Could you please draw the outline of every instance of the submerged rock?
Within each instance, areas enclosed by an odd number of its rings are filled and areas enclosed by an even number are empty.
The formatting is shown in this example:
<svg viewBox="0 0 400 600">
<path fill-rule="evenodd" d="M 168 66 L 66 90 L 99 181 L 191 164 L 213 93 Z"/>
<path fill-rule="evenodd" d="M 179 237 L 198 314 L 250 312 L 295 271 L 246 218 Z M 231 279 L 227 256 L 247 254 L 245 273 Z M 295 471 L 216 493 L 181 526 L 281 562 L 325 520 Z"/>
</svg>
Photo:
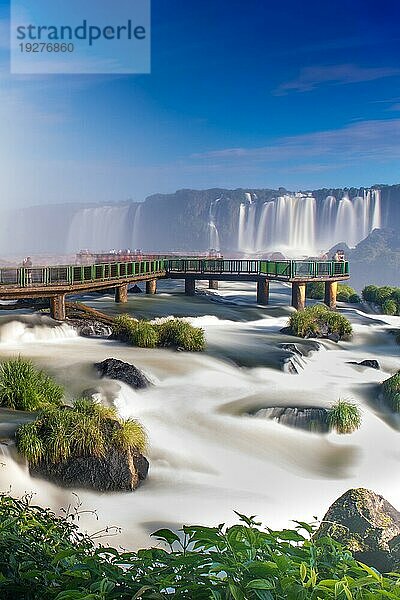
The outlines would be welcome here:
<svg viewBox="0 0 400 600">
<path fill-rule="evenodd" d="M 328 423 L 328 409 L 317 407 L 271 407 L 258 410 L 254 415 L 258 417 L 263 417 L 280 423 L 281 424 L 314 432 L 325 433 L 329 432 Z"/>
<path fill-rule="evenodd" d="M 102 377 L 106 377 L 112 379 L 121 381 L 137 389 L 147 388 L 150 384 L 150 383 L 143 373 L 133 365 L 114 358 L 110 358 L 99 363 L 95 363 L 95 367 Z"/>
<path fill-rule="evenodd" d="M 93 322 L 83 323 L 78 329 L 79 335 L 84 337 L 95 338 L 109 338 L 112 334 L 112 330 L 111 326 L 105 324 L 98 321 L 91 321 Z"/>
<path fill-rule="evenodd" d="M 349 549 L 357 560 L 372 566 L 382 572 L 395 571 L 400 568 L 400 513 L 386 500 L 381 496 L 367 489 L 359 488 L 349 490 L 333 503 L 327 512 L 317 532 L 316 537 L 328 535 L 341 543 Z"/>
<path fill-rule="evenodd" d="M 360 362 L 353 361 L 349 361 L 348 364 L 358 365 L 359 366 L 363 366 L 379 370 L 380 366 L 378 361 L 374 359 L 366 359 Z"/>
<path fill-rule="evenodd" d="M 142 289 L 136 284 L 135 285 L 130 288 L 129 287 L 128 293 L 136 294 L 143 293 Z"/>
<path fill-rule="evenodd" d="M 87 456 L 83 457 L 75 457 L 56 464 L 43 462 L 29 469 L 32 476 L 46 479 L 64 487 L 75 487 L 88 488 L 100 491 L 134 491 L 147 476 L 149 464 L 146 458 L 134 449 L 123 451 L 111 447 L 104 457 Z"/>
</svg>

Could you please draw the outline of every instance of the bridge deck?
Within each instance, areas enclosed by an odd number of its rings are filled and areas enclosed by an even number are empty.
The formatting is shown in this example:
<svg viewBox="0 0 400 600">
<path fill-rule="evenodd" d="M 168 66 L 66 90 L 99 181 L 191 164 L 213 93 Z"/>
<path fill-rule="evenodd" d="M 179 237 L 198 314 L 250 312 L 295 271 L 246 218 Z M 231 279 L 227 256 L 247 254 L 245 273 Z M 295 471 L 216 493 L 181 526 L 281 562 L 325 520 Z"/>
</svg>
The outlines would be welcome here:
<svg viewBox="0 0 400 600">
<path fill-rule="evenodd" d="M 51 315 L 60 320 L 65 319 L 65 296 L 69 294 L 116 288 L 116 302 L 127 302 L 128 284 L 145 280 L 147 293 L 155 293 L 157 279 L 165 278 L 174 279 L 185 279 L 185 292 L 191 296 L 195 291 L 195 279 L 204 279 L 212 281 L 257 281 L 257 300 L 259 304 L 267 304 L 269 296 L 269 281 L 274 280 L 290 282 L 292 286 L 292 306 L 301 310 L 305 304 L 305 283 L 311 281 L 324 281 L 326 290 L 325 300 L 333 309 L 336 304 L 336 281 L 349 279 L 349 263 L 344 261 L 307 261 L 285 260 L 280 261 L 252 260 L 199 259 L 183 258 L 179 259 L 164 259 L 82 265 L 40 267 L 0 268 L 0 299 L 11 299 L 49 297 L 51 305 Z"/>
</svg>

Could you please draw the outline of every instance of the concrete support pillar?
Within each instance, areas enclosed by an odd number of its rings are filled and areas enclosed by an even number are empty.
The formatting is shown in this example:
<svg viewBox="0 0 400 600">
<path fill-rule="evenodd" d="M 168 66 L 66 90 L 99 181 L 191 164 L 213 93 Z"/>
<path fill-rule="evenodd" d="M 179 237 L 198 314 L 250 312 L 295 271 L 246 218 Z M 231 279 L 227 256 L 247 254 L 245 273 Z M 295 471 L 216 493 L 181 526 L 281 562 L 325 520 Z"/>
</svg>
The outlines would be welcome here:
<svg viewBox="0 0 400 600">
<path fill-rule="evenodd" d="M 154 279 L 146 281 L 146 294 L 151 295 L 152 295 L 156 294 L 157 288 L 157 279 Z"/>
<path fill-rule="evenodd" d="M 209 282 L 209 289 L 212 290 L 218 290 L 219 288 L 219 284 L 218 280 L 210 279 Z"/>
<path fill-rule="evenodd" d="M 128 284 L 124 284 L 115 288 L 115 302 L 118 303 L 127 303 L 128 301 Z"/>
<path fill-rule="evenodd" d="M 336 281 L 329 281 L 325 282 L 325 293 L 324 302 L 331 310 L 335 310 L 336 308 L 336 302 L 338 282 Z"/>
<path fill-rule="evenodd" d="M 269 280 L 265 278 L 263 278 L 258 280 L 257 285 L 257 304 L 263 305 L 267 305 L 269 302 Z"/>
<path fill-rule="evenodd" d="M 185 294 L 188 296 L 194 296 L 195 294 L 195 279 L 193 278 L 185 278 Z"/>
<path fill-rule="evenodd" d="M 65 294 L 60 294 L 50 298 L 50 314 L 53 319 L 61 321 L 65 321 L 66 317 Z"/>
<path fill-rule="evenodd" d="M 304 310 L 306 302 L 306 284 L 299 282 L 292 282 L 292 305 L 295 309 L 300 311 Z"/>
</svg>

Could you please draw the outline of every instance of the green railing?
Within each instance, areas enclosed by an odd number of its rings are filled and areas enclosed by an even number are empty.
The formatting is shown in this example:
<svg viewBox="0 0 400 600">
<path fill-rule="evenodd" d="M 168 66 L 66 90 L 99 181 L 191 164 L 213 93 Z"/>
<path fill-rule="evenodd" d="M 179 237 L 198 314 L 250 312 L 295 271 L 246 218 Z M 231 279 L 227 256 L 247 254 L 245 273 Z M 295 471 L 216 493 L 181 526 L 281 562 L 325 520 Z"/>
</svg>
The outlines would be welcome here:
<svg viewBox="0 0 400 600">
<path fill-rule="evenodd" d="M 47 267 L 13 268 L 4 268 L 0 269 L 0 286 L 9 286 L 30 287 L 35 285 L 42 286 L 69 285 L 80 284 L 103 281 L 113 281 L 123 279 L 130 279 L 136 276 L 163 275 L 166 270 L 166 261 L 162 260 L 150 260 L 146 261 L 111 263 L 87 265 L 74 265 Z"/>
<path fill-rule="evenodd" d="M 151 275 L 162 277 L 166 275 L 173 278 L 174 274 L 213 275 L 262 275 L 285 280 L 295 279 L 332 278 L 349 277 L 349 265 L 347 261 L 300 261 L 286 260 L 278 261 L 256 260 L 193 259 L 156 260 L 147 260 L 132 262 L 103 263 L 99 264 L 20 268 L 0 268 L 0 286 L 17 286 L 22 287 L 66 285 L 71 286 L 85 283 L 115 281 L 145 277 Z"/>
<path fill-rule="evenodd" d="M 172 277 L 174 273 L 178 274 L 199 274 L 210 275 L 214 273 L 222 275 L 266 275 L 274 278 L 289 279 L 301 279 L 347 277 L 349 274 L 349 263 L 346 261 L 303 261 L 285 260 L 279 261 L 257 260 L 230 260 L 216 259 L 212 260 L 179 259 L 167 261 L 167 272 Z"/>
</svg>

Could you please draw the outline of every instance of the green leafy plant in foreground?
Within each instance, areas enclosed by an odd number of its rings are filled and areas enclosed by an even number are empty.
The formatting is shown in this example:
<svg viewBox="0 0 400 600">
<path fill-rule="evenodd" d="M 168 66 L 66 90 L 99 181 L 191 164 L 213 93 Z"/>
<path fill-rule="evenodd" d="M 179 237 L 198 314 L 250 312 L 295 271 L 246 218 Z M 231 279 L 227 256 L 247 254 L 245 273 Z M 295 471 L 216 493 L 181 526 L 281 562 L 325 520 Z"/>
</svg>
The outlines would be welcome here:
<svg viewBox="0 0 400 600">
<path fill-rule="evenodd" d="M 0 364 L 0 405 L 7 408 L 19 410 L 30 411 L 38 410 L 52 405 L 56 406 L 60 405 L 64 395 L 64 389 L 43 371 L 38 369 L 33 365 L 32 361 L 18 357 L 6 361 Z"/>
<path fill-rule="evenodd" d="M 355 403 L 345 400 L 338 400 L 338 402 L 332 405 L 328 412 L 327 420 L 329 428 L 336 430 L 337 433 L 342 434 L 348 434 L 353 432 L 359 428 L 361 424 L 361 415 L 360 410 Z"/>
<path fill-rule="evenodd" d="M 16 433 L 17 449 L 28 461 L 32 468 L 42 462 L 53 464 L 65 461 L 73 457 L 91 456 L 102 457 L 113 446 L 123 450 L 134 448 L 141 452 L 146 450 L 147 438 L 142 426 L 134 420 L 122 421 L 117 418 L 115 410 L 85 399 L 76 400 L 73 408 L 65 406 L 58 408 L 53 408 L 43 411 L 35 421 L 20 426 Z"/>
<path fill-rule="evenodd" d="M 49 511 L 3 495 L 0 499 L 0 596 L 2 600 L 165 600 L 379 600 L 399 597 L 400 574 L 382 575 L 375 570 L 354 560 L 350 552 L 330 537 L 315 538 L 315 527 L 299 521 L 294 528 L 277 531 L 261 527 L 253 518 L 239 515 L 239 523 L 230 527 L 222 525 L 215 527 L 187 526 L 177 533 L 168 529 L 160 529 L 154 534 L 158 547 L 131 552 L 123 552 L 110 547 L 96 546 L 90 538 L 80 533 L 75 523 L 65 518 L 59 518 Z"/>
</svg>

